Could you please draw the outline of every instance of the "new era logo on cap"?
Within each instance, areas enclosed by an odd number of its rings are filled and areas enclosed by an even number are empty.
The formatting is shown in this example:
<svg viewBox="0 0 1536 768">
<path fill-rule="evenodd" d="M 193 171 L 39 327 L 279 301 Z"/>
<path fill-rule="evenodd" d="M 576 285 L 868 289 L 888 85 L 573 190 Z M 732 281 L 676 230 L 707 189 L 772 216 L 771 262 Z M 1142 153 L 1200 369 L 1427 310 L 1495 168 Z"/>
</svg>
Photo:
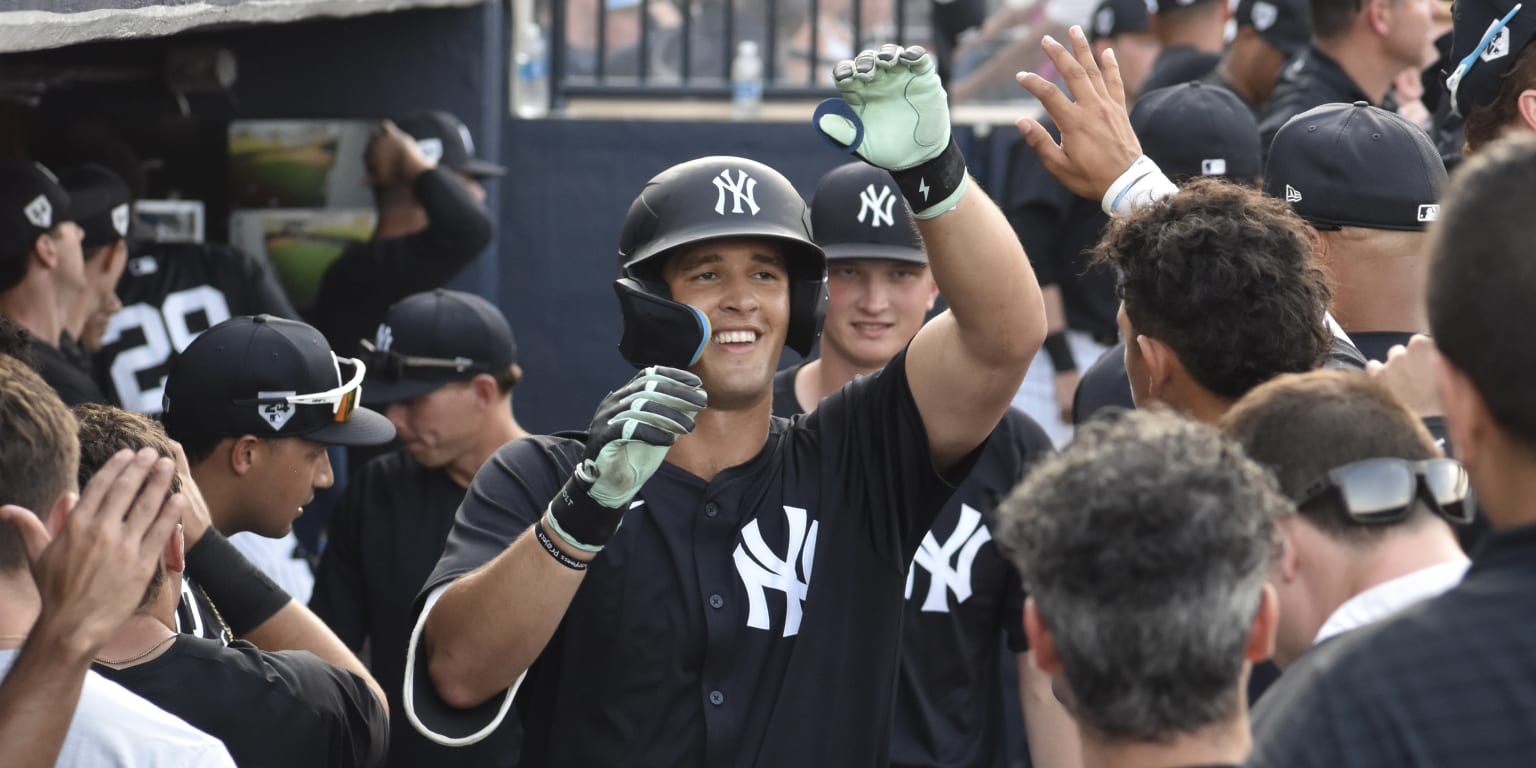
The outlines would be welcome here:
<svg viewBox="0 0 1536 768">
<path fill-rule="evenodd" d="M 1299 202 L 1303 199 L 1301 193 L 1289 184 L 1285 185 L 1285 200 L 1289 203 Z"/>
<path fill-rule="evenodd" d="M 52 229 L 53 207 L 45 195 L 39 194 L 26 205 L 23 210 L 25 216 L 34 226 L 44 229 Z"/>
<path fill-rule="evenodd" d="M 1438 204 L 1425 204 L 1418 206 L 1417 219 L 1420 222 L 1432 222 L 1437 220 L 1440 207 Z"/>
<path fill-rule="evenodd" d="M 1225 176 L 1227 171 L 1227 166 L 1225 158 L 1211 158 L 1201 160 L 1201 174 L 1207 176 Z"/>
</svg>

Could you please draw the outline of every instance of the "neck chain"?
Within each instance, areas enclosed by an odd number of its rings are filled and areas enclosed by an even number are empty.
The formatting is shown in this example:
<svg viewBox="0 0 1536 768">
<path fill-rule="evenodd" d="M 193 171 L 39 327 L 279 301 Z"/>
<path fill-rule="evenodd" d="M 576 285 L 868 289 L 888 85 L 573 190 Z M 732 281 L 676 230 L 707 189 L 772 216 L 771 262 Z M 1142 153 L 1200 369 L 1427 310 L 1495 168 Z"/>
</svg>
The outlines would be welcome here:
<svg viewBox="0 0 1536 768">
<path fill-rule="evenodd" d="M 143 659 L 173 639 L 178 635 L 172 633 L 160 639 L 143 652 L 130 658 L 120 659 L 107 659 L 96 657 L 95 661 L 112 666 L 121 666 L 131 664 Z"/>
</svg>

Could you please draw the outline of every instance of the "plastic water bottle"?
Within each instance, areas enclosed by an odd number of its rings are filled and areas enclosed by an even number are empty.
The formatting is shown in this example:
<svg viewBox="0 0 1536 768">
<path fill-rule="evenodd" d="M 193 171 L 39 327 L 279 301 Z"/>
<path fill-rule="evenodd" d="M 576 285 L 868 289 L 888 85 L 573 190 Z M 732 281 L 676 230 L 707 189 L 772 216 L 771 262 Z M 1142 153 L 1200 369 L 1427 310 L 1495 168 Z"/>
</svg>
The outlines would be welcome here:
<svg viewBox="0 0 1536 768">
<path fill-rule="evenodd" d="M 760 110 L 763 92 L 763 66 L 756 42 L 749 40 L 740 41 L 731 67 L 731 77 L 733 108 L 733 119 L 740 121 L 753 120 L 757 118 Z"/>
<path fill-rule="evenodd" d="M 523 31 L 515 53 L 515 79 L 512 96 L 514 112 L 518 118 L 537 119 L 547 116 L 549 105 L 549 87 L 547 63 L 547 50 L 542 30 L 538 24 L 531 22 L 522 26 Z"/>
</svg>

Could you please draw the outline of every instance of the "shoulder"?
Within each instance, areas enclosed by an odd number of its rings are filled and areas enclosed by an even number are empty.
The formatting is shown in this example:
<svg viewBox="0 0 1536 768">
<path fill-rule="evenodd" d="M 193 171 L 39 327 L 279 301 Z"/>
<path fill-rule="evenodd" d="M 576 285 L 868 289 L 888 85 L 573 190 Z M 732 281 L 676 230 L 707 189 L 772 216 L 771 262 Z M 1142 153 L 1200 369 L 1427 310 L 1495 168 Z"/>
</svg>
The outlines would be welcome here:
<svg viewBox="0 0 1536 768">
<path fill-rule="evenodd" d="M 95 760 L 125 760 L 124 764 L 166 766 L 234 766 L 226 749 L 221 742 L 94 671 L 88 671 L 72 723 L 59 761 L 59 765 L 88 764 Z"/>
</svg>

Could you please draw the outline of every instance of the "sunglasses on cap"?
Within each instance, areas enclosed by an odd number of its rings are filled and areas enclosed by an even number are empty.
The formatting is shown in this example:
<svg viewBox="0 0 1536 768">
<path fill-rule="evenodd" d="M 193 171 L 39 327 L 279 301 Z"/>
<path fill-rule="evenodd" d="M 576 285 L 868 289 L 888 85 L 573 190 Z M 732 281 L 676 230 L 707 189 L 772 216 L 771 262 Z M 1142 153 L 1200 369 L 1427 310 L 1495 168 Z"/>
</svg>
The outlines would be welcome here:
<svg viewBox="0 0 1536 768">
<path fill-rule="evenodd" d="M 1391 524 L 1406 518 L 1415 500 L 1420 498 L 1434 511 L 1453 523 L 1465 525 L 1471 522 L 1473 514 L 1467 499 L 1469 492 L 1469 479 L 1462 465 L 1454 459 L 1438 458 L 1416 461 L 1398 458 L 1372 458 L 1343 465 L 1327 471 L 1326 476 L 1313 483 L 1301 495 L 1297 507 L 1304 507 L 1331 493 L 1337 493 L 1352 520 L 1361 524 Z"/>
<path fill-rule="evenodd" d="M 372 341 L 364 339 L 359 342 L 362 350 L 361 355 L 378 377 L 393 380 L 411 377 L 408 372 L 412 369 L 426 371 L 480 374 L 493 372 L 490 363 L 479 362 L 465 357 L 442 358 L 406 355 L 390 350 L 380 351 Z"/>
<path fill-rule="evenodd" d="M 1500 32 L 1506 28 L 1523 7 L 1523 3 L 1516 5 L 1501 18 L 1492 22 L 1477 44 L 1458 64 L 1446 79 L 1445 85 L 1454 103 L 1462 80 L 1485 52 L 1487 52 Z"/>
<path fill-rule="evenodd" d="M 234 404 L 239 406 L 288 404 L 299 405 L 328 405 L 332 407 L 333 421 L 339 423 L 350 421 L 360 400 L 363 382 L 367 369 L 366 364 L 360 359 L 338 357 L 333 351 L 332 356 L 339 374 L 341 365 L 352 366 L 352 375 L 347 382 L 335 388 L 322 392 L 308 394 L 280 395 L 235 400 Z"/>
</svg>

